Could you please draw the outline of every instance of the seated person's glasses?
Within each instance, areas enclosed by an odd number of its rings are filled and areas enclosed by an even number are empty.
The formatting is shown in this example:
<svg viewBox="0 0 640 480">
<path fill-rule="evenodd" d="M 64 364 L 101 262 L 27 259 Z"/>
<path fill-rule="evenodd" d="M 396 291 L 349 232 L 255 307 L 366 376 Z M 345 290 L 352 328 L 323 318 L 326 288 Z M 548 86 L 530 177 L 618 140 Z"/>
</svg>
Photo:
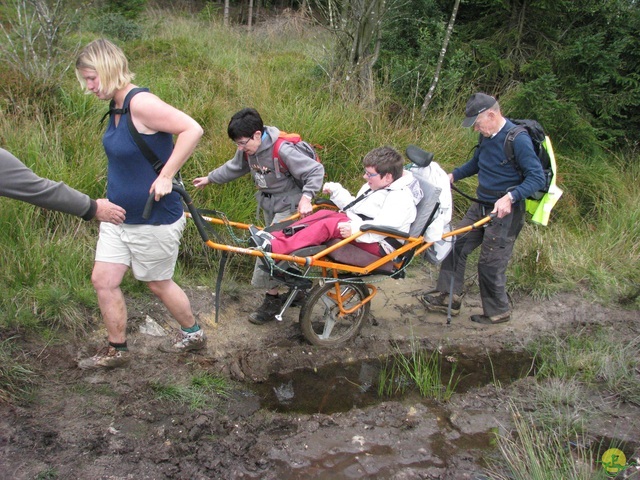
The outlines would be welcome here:
<svg viewBox="0 0 640 480">
<path fill-rule="evenodd" d="M 367 172 L 365 169 L 364 174 L 364 176 L 368 177 L 366 178 L 371 178 L 381 174 L 377 173 L 373 173 Z"/>
</svg>

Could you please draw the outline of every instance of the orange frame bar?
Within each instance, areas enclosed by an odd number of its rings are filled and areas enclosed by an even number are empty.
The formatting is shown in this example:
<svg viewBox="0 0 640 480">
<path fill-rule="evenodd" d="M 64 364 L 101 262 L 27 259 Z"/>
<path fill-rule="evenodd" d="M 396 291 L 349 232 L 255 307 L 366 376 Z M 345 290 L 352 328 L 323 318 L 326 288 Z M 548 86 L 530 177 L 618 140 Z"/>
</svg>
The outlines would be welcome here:
<svg viewBox="0 0 640 480">
<path fill-rule="evenodd" d="M 213 249 L 259 257 L 269 257 L 274 260 L 292 262 L 307 267 L 318 267 L 322 269 L 322 275 L 326 278 L 330 270 L 335 283 L 335 293 L 341 316 L 350 314 L 372 300 L 377 293 L 377 288 L 369 284 L 365 285 L 370 289 L 370 294 L 358 304 L 345 311 L 343 304 L 347 299 L 343 299 L 340 290 L 340 281 L 337 281 L 339 272 L 342 271 L 360 275 L 367 275 L 398 256 L 415 248 L 415 255 L 418 255 L 430 247 L 435 242 L 424 242 L 424 236 L 416 237 L 404 237 L 381 232 L 378 233 L 405 241 L 404 246 L 364 267 L 339 263 L 325 259 L 330 253 L 354 240 L 365 233 L 376 233 L 375 229 L 365 232 L 359 232 L 344 239 L 314 255 L 306 257 L 301 257 L 293 255 L 264 252 L 251 248 L 239 247 L 217 243 L 211 240 L 206 240 L 206 245 Z M 448 238 L 462 234 L 487 224 L 494 216 L 487 216 L 474 224 L 445 233 L 442 238 Z M 245 230 L 249 230 L 249 224 L 234 222 L 206 216 L 202 216 L 203 220 L 213 224 L 224 225 Z M 191 214 L 187 212 L 186 216 L 191 218 Z M 289 219 L 296 218 L 296 214 Z"/>
</svg>

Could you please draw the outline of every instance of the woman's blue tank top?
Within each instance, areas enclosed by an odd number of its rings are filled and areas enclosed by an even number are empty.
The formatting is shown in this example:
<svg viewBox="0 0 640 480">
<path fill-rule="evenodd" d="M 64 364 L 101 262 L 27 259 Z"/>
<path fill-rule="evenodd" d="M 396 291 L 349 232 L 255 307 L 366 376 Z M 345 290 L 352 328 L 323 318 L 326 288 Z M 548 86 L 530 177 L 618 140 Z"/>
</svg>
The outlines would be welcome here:
<svg viewBox="0 0 640 480">
<path fill-rule="evenodd" d="M 159 202 L 155 202 L 149 219 L 144 219 L 142 216 L 146 202 L 149 196 L 149 190 L 157 175 L 152 166 L 140 150 L 133 139 L 127 125 L 129 112 L 121 115 L 117 127 L 113 114 L 109 120 L 109 124 L 103 138 L 103 143 L 108 161 L 107 184 L 107 198 L 112 202 L 126 209 L 126 217 L 125 224 L 152 224 L 157 225 L 172 224 L 184 214 L 180 195 L 174 192 L 162 198 Z M 163 132 L 159 132 L 149 135 L 141 135 L 156 155 L 164 162 L 169 158 L 173 149 L 173 138 L 171 134 Z M 124 103 L 124 107 L 128 107 L 128 97 Z"/>
</svg>

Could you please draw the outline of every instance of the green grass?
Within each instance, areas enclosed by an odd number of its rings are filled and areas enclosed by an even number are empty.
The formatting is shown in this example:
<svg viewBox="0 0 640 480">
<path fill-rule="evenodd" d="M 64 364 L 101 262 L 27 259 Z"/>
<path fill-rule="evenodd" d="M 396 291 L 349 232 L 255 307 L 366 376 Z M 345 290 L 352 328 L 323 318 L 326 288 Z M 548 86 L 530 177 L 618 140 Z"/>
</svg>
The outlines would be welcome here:
<svg viewBox="0 0 640 480">
<path fill-rule="evenodd" d="M 535 357 L 535 381 L 524 395 L 516 395 L 510 402 L 514 431 L 496 434 L 501 457 L 493 462 L 488 472 L 491 479 L 569 479 L 574 480 L 608 478 L 599 461 L 603 452 L 614 445 L 593 445 L 589 431 L 590 422 L 603 414 L 601 406 L 610 402 L 626 402 L 640 405 L 640 338 L 622 338 L 615 329 L 597 326 L 566 335 L 554 333 L 543 336 L 530 343 L 527 348 Z"/>
<path fill-rule="evenodd" d="M 128 57 L 138 85 L 148 86 L 163 99 L 195 117 L 206 131 L 196 152 L 183 168 L 183 176 L 197 206 L 222 210 L 233 220 L 257 223 L 253 187 L 248 178 L 196 192 L 189 188 L 191 180 L 212 170 L 231 157 L 236 149 L 225 133 L 229 117 L 242 107 L 255 106 L 269 125 L 301 133 L 305 139 L 323 146 L 321 157 L 329 178 L 355 191 L 360 185 L 361 158 L 371 149 L 388 143 L 402 151 L 411 143 L 435 152 L 437 161 L 448 171 L 465 161 L 478 136 L 459 126 L 461 114 L 453 106 L 435 111 L 428 117 L 399 117 L 388 114 L 389 96 L 380 90 L 378 104 L 365 106 L 344 101 L 337 86 L 329 86 L 326 72 L 332 40 L 323 29 L 301 25 L 299 18 L 280 18 L 257 26 L 251 34 L 181 12 L 150 10 L 142 21 L 143 35 L 138 39 L 120 43 Z M 559 292 L 581 289 L 596 302 L 620 302 L 634 309 L 640 305 L 640 165 L 636 156 L 568 157 L 557 151 L 560 185 L 566 192 L 553 212 L 551 224 L 546 229 L 528 224 L 518 242 L 509 273 L 509 286 L 544 299 Z M 90 277 L 98 225 L 2 198 L 0 241 L 0 286 L 4 292 L 0 304 L 0 328 L 20 326 L 44 331 L 64 329 L 81 335 L 97 308 Z M 18 74 L 8 75 L 4 88 L 15 93 L 0 101 L 0 136 L 3 146 L 43 176 L 66 182 L 96 198 L 105 194 L 106 163 L 101 141 L 103 126 L 98 123 L 108 104 L 82 93 L 71 69 L 58 88 L 38 95 L 25 87 Z M 219 255 L 204 247 L 194 228 L 187 227 L 182 244 L 177 280 L 187 285 L 215 277 Z M 254 262 L 234 257 L 229 273 L 238 281 L 247 281 Z M 149 294 L 137 282 L 127 279 L 124 285 L 127 294 Z M 85 44 L 98 36 L 85 26 L 75 39 Z M 467 203 L 456 196 L 458 216 Z M 469 179 L 463 187 L 471 192 L 476 183 Z M 21 92 L 32 92 L 26 99 Z"/>
<path fill-rule="evenodd" d="M 0 403 L 15 403 L 27 398 L 35 386 L 35 373 L 27 367 L 27 363 L 14 346 L 11 337 L 4 340 L 0 341 Z"/>
<path fill-rule="evenodd" d="M 51 480 L 59 478 L 58 472 L 56 468 L 50 467 L 38 473 L 34 478 L 34 480 Z"/>
<path fill-rule="evenodd" d="M 453 394 L 460 377 L 456 373 L 456 364 L 454 363 L 448 377 L 443 373 L 442 354 L 435 350 L 430 352 L 419 344 L 412 336 L 409 354 L 402 353 L 397 345 L 395 348 L 396 352 L 385 364 L 381 369 L 378 380 L 378 395 L 388 397 L 398 394 L 402 394 L 411 389 L 417 390 L 421 396 L 442 401 L 448 401 Z"/>
<path fill-rule="evenodd" d="M 219 404 L 220 399 L 226 398 L 229 394 L 231 387 L 228 381 L 221 377 L 217 377 L 205 372 L 201 372 L 192 377 L 187 385 L 182 385 L 175 383 L 150 382 L 150 387 L 158 399 L 176 403 L 187 406 L 190 410 L 195 410 L 207 408 L 212 408 Z"/>
<path fill-rule="evenodd" d="M 535 423 L 552 432 L 560 438 L 568 440 L 586 431 L 590 418 L 597 414 L 597 408 L 587 394 L 588 387 L 574 378 L 568 379 L 549 378 L 541 380 L 535 385 L 531 396 L 523 401 L 520 407 L 523 410 L 531 410 L 530 418 Z"/>
<path fill-rule="evenodd" d="M 602 388 L 610 395 L 622 402 L 629 402 L 640 406 L 640 379 L 637 374 L 640 369 L 640 337 L 630 338 L 621 337 L 616 330 L 597 327 L 590 330 L 583 330 L 574 334 L 564 336 L 554 335 L 536 340 L 528 348 L 536 357 L 536 378 L 575 379 L 586 384 Z"/>
<path fill-rule="evenodd" d="M 577 436 L 572 441 L 568 441 L 550 429 L 540 429 L 525 416 L 512 404 L 511 410 L 514 427 L 514 431 L 506 434 L 497 434 L 497 440 L 498 446 L 502 456 L 500 460 L 494 461 L 488 471 L 489 478 L 497 480 L 595 480 L 608 478 L 603 468 L 598 468 L 592 451 L 585 447 L 587 443 L 583 437 Z"/>
</svg>

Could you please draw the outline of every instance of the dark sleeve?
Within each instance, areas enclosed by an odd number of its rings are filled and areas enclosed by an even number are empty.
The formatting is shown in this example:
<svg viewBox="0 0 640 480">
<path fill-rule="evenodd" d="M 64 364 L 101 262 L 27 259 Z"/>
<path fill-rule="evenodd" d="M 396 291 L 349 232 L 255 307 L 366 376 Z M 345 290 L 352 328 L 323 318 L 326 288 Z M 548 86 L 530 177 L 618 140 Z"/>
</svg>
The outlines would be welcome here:
<svg viewBox="0 0 640 480">
<path fill-rule="evenodd" d="M 81 217 L 87 221 L 94 217 L 98 205 L 86 195 L 68 186 L 62 182 L 57 182 L 40 177 L 9 152 L 0 148 L 0 195 L 32 204 L 41 207 Z"/>
<path fill-rule="evenodd" d="M 536 154 L 530 136 L 525 134 L 518 134 L 515 138 L 513 143 L 515 158 L 524 178 L 521 184 L 516 187 L 511 193 L 515 201 L 518 201 L 527 198 L 545 186 L 545 179 L 543 170 L 539 160 Z"/>
<path fill-rule="evenodd" d="M 475 175 L 479 172 L 479 167 L 478 165 L 480 148 L 476 148 L 472 157 L 466 163 L 459 167 L 454 169 L 452 173 L 455 181 L 458 181 L 465 178 Z"/>
</svg>

